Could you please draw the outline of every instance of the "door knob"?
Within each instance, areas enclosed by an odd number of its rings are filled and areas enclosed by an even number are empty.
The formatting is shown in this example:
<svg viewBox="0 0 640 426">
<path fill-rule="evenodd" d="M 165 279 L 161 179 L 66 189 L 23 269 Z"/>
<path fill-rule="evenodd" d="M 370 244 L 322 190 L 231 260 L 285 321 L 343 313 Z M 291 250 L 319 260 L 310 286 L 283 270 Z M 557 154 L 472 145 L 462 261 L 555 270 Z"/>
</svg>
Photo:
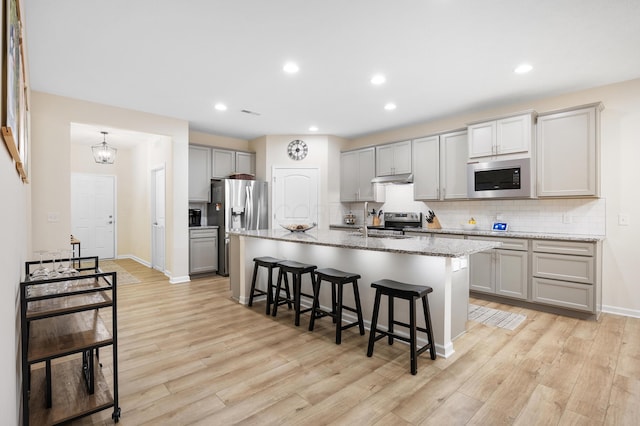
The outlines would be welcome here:
<svg viewBox="0 0 640 426">
<path fill-rule="evenodd" d="M 109 221 L 108 224 L 112 224 L 113 222 L 114 221 Z"/>
</svg>

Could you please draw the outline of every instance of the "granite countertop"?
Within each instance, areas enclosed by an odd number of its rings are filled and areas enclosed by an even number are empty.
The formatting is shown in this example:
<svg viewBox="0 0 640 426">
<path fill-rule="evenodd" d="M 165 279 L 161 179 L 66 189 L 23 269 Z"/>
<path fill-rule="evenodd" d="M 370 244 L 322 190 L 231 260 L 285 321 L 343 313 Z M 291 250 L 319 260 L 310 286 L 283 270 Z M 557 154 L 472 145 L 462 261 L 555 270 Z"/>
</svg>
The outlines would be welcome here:
<svg viewBox="0 0 640 426">
<path fill-rule="evenodd" d="M 482 229 L 468 230 L 455 228 L 443 229 L 413 228 L 404 230 L 407 231 L 429 234 L 453 234 L 471 236 L 505 237 L 512 238 L 543 239 L 563 240 L 568 241 L 595 242 L 604 240 L 605 236 L 601 235 L 560 234 L 556 233 L 534 232 L 504 231 L 480 230 Z"/>
<path fill-rule="evenodd" d="M 388 252 L 444 257 L 461 257 L 498 247 L 502 244 L 495 242 L 461 239 L 453 239 L 429 237 L 414 237 L 404 236 L 400 238 L 388 237 L 365 237 L 357 233 L 349 231 L 312 229 L 306 232 L 292 232 L 277 229 L 273 230 L 241 231 L 231 231 L 230 234 L 239 235 L 248 237 L 326 246 Z"/>
<path fill-rule="evenodd" d="M 458 228 L 430 229 L 426 228 L 405 228 L 406 231 L 429 234 L 450 234 L 470 236 L 509 237 L 511 238 L 546 239 L 588 242 L 595 242 L 604 240 L 607 236 L 601 235 L 565 234 L 538 232 L 507 231 L 505 232 L 479 229 L 471 230 L 466 230 Z M 363 225 L 330 224 L 331 228 L 359 229 Z M 374 229 L 378 227 L 368 226 L 369 229 Z"/>
<path fill-rule="evenodd" d="M 209 229 L 217 229 L 220 227 L 218 226 L 191 226 L 190 225 L 189 230 Z"/>
</svg>

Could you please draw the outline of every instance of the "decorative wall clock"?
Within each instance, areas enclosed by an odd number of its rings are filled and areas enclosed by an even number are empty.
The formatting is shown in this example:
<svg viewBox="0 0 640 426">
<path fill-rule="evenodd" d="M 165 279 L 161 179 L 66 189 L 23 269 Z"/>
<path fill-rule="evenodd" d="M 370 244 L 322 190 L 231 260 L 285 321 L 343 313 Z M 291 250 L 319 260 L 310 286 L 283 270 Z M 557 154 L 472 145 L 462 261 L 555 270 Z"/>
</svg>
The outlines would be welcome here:
<svg viewBox="0 0 640 426">
<path fill-rule="evenodd" d="M 308 153 L 308 149 L 307 145 L 304 141 L 300 140 L 292 140 L 288 145 L 287 149 L 288 155 L 291 159 L 296 160 L 301 160 L 305 158 Z"/>
</svg>

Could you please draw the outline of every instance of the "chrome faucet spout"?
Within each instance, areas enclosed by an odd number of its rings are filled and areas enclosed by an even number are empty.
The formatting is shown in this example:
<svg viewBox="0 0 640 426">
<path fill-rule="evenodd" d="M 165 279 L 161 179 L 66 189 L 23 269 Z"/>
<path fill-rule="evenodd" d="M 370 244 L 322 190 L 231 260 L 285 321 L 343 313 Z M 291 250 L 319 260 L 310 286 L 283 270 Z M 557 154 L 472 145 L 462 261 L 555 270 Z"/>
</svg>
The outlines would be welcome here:
<svg viewBox="0 0 640 426">
<path fill-rule="evenodd" d="M 367 216 L 368 218 L 368 202 L 365 201 L 364 204 L 364 218 L 363 229 L 363 233 L 365 237 L 368 237 Z"/>
</svg>

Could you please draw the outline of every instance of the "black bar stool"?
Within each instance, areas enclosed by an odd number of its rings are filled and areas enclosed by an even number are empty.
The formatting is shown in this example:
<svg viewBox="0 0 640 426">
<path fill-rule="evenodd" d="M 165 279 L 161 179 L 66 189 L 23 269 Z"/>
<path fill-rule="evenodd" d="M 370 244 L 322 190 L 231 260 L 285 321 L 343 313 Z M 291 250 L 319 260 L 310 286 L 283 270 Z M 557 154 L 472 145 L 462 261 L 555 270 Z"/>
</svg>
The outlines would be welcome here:
<svg viewBox="0 0 640 426">
<path fill-rule="evenodd" d="M 254 263 L 253 273 L 248 306 L 252 306 L 253 304 L 254 296 L 258 295 L 266 295 L 266 314 L 269 315 L 271 311 L 271 305 L 273 302 L 273 287 L 272 272 L 274 268 L 278 266 L 278 263 L 284 260 L 266 256 L 263 257 L 257 257 L 253 259 Z M 267 289 L 266 291 L 256 288 L 256 282 L 258 270 L 259 267 L 264 267 L 268 269 L 268 278 Z"/>
<path fill-rule="evenodd" d="M 288 302 L 293 302 L 295 313 L 295 325 L 299 327 L 300 321 L 300 314 L 310 311 L 312 308 L 301 309 L 300 303 L 301 295 L 313 299 L 312 295 L 302 293 L 301 285 L 302 279 L 302 275 L 306 273 L 310 274 L 312 285 L 315 289 L 315 277 L 314 272 L 318 266 L 287 260 L 277 263 L 280 269 L 277 283 L 274 306 L 272 312 L 272 316 L 276 316 L 277 312 L 277 307 L 281 304 Z M 286 299 L 281 296 L 282 282 L 284 277 L 285 289 L 288 290 L 288 281 L 287 274 L 292 273 L 293 285 L 293 300 L 291 300 L 288 291 Z"/>
<path fill-rule="evenodd" d="M 314 288 L 314 296 L 310 322 L 309 325 L 309 331 L 313 331 L 316 318 L 320 318 L 326 316 L 331 316 L 336 324 L 336 344 L 341 344 L 341 339 L 342 331 L 349 328 L 358 325 L 361 336 L 365 334 L 361 306 L 358 289 L 357 280 L 362 277 L 357 274 L 342 271 L 330 268 L 325 268 L 316 270 L 316 280 Z M 331 311 L 329 312 L 322 310 L 319 303 L 320 285 L 323 280 L 332 283 L 332 296 Z M 355 304 L 355 308 L 343 305 L 343 285 L 351 283 L 353 288 Z M 357 314 L 357 321 L 342 326 L 342 315 L 343 309 L 353 312 Z"/>
<path fill-rule="evenodd" d="M 375 299 L 368 346 L 367 357 L 373 356 L 374 342 L 388 335 L 389 346 L 393 344 L 394 338 L 410 343 L 411 374 L 415 375 L 417 371 L 417 356 L 428 349 L 432 360 L 436 358 L 432 327 L 427 295 L 434 290 L 430 287 L 413 285 L 387 279 L 372 282 L 371 287 L 376 289 Z M 410 307 L 409 324 L 394 320 L 394 310 L 393 301 L 395 297 L 410 301 Z M 383 294 L 388 297 L 388 330 L 386 331 L 377 328 L 380 299 Z M 416 322 L 415 303 L 418 298 L 422 299 L 426 328 L 417 327 Z M 421 348 L 417 348 L 416 331 L 426 332 L 429 342 Z M 394 325 L 402 326 L 409 329 L 410 337 L 408 338 L 394 333 Z"/>
</svg>

